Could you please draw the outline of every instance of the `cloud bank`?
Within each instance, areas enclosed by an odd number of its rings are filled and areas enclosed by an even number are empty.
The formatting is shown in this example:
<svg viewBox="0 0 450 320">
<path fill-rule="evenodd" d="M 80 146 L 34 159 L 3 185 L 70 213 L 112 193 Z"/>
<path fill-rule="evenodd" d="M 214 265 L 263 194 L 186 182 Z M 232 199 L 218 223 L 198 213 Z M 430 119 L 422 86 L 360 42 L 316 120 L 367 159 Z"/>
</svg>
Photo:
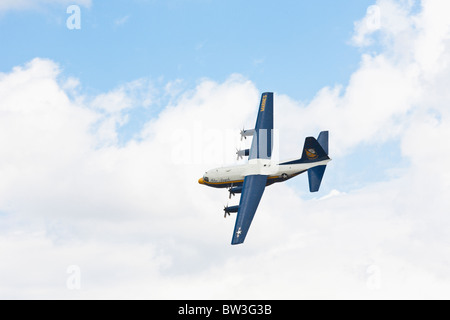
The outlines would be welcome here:
<svg viewBox="0 0 450 320">
<path fill-rule="evenodd" d="M 446 143 L 450 138 L 450 95 L 445 87 L 450 81 L 450 22 L 445 17 L 449 4 L 445 1 L 422 1 L 418 11 L 413 1 L 380 0 L 364 19 L 355 24 L 354 43 L 363 51 L 359 67 L 351 76 L 348 85 L 322 88 L 309 103 L 300 103 L 283 94 L 276 94 L 275 122 L 279 130 L 279 153 L 281 158 L 299 156 L 304 137 L 326 129 L 331 130 L 330 152 L 333 159 L 323 182 L 327 184 L 334 175 L 335 190 L 320 198 L 304 200 L 299 189 L 293 184 L 274 185 L 267 189 L 245 244 L 237 247 L 229 246 L 234 219 L 224 219 L 220 207 L 228 201 L 227 193 L 204 188 L 196 181 L 208 168 L 236 161 L 234 155 L 239 130 L 253 125 L 260 92 L 251 81 L 239 75 L 233 75 L 221 84 L 204 78 L 194 89 L 171 91 L 171 83 L 163 90 L 154 90 L 141 79 L 94 97 L 85 96 L 78 80 L 65 77 L 56 61 L 37 58 L 0 76 L 0 298 L 245 298 L 449 298 L 450 278 L 449 227 L 450 171 L 444 166 L 450 150 Z M 409 163 L 387 179 L 344 192 L 346 175 L 335 172 L 340 164 L 353 159 L 362 145 L 380 146 L 372 156 L 381 158 L 389 156 L 382 146 L 396 141 L 396 150 Z M 129 121 L 135 104 L 151 108 L 154 101 L 163 96 L 171 96 L 163 110 L 145 122 L 132 139 L 123 144 L 118 143 L 119 130 Z M 71 266 L 78 266 L 79 288 L 70 287 Z M 379 11 L 379 25 L 373 29 L 373 15 Z M 378 51 L 373 52 L 371 44 L 377 44 Z"/>
</svg>

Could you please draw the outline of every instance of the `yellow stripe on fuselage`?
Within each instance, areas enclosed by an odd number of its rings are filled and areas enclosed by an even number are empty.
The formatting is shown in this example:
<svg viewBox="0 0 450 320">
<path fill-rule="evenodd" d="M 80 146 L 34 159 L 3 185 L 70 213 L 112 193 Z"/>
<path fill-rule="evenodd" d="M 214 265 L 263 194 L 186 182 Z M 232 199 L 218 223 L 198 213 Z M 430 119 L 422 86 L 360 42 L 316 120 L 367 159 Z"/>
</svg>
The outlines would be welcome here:
<svg viewBox="0 0 450 320">
<path fill-rule="evenodd" d="M 209 185 L 217 185 L 215 186 L 223 185 L 239 183 L 243 183 L 245 181 L 243 180 L 236 180 L 234 181 L 213 182 L 208 182 L 204 181 L 204 184 Z M 273 176 L 271 177 L 266 178 L 268 179 L 274 179 L 281 178 L 278 176 Z"/>
<path fill-rule="evenodd" d="M 219 185 L 235 183 L 243 183 L 244 180 L 236 180 L 234 181 L 215 182 L 206 182 L 205 180 L 204 184 Z"/>
</svg>

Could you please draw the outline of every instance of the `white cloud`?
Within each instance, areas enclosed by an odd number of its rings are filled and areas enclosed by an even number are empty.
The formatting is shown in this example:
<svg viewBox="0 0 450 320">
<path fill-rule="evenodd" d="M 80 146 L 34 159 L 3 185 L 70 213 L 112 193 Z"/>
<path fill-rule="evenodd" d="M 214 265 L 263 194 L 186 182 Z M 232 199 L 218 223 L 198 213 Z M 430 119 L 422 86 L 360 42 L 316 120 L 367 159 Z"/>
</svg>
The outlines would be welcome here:
<svg viewBox="0 0 450 320">
<path fill-rule="evenodd" d="M 233 161 L 239 130 L 254 125 L 259 92 L 252 82 L 238 75 L 233 75 L 221 84 L 204 78 L 194 90 L 179 89 L 180 81 L 168 84 L 162 94 L 170 94 L 170 102 L 158 116 L 148 121 L 136 139 L 121 146 L 117 144 L 117 129 L 136 105 L 149 105 L 158 99 L 156 91 L 144 80 L 138 80 L 92 98 L 83 96 L 77 79 L 62 81 L 58 65 L 51 60 L 37 59 L 0 76 L 0 256 L 5 257 L 0 264 L 0 296 L 6 298 L 250 298 L 448 298 L 450 258 L 448 247 L 450 173 L 444 164 L 450 153 L 446 143 L 450 138 L 450 95 L 446 87 L 450 80 L 449 21 L 443 17 L 448 2 L 424 1 L 422 11 L 412 14 L 410 2 L 378 1 L 381 25 L 376 39 L 358 23 L 355 31 L 360 43 L 382 41 L 383 49 L 377 54 L 363 54 L 359 67 L 346 86 L 323 88 L 308 104 L 301 104 L 284 95 L 276 95 L 275 123 L 280 129 L 280 157 L 299 156 L 304 136 L 330 129 L 330 151 L 333 158 L 324 180 L 333 175 L 333 167 L 344 161 L 362 144 L 380 144 L 395 139 L 399 141 L 401 154 L 411 163 L 395 179 L 370 184 L 358 190 L 340 191 L 340 186 L 330 186 L 330 195 L 307 201 L 288 183 L 267 188 L 245 244 L 237 247 L 229 246 L 234 220 L 222 218 L 221 205 L 228 203 L 227 193 L 197 185 L 196 180 L 209 167 Z M 78 265 L 81 271 L 81 291 L 66 288 L 69 265 Z"/>
<path fill-rule="evenodd" d="M 115 113 L 141 105 L 145 107 L 149 106 L 152 101 L 152 87 L 150 83 L 144 79 L 139 79 L 121 86 L 107 93 L 96 96 L 90 104 L 94 108 L 101 109 L 108 113 Z"/>
<path fill-rule="evenodd" d="M 381 44 L 386 45 L 385 49 L 389 47 L 390 49 L 394 48 L 399 49 L 398 45 L 403 45 L 409 41 L 409 36 L 413 36 L 414 29 L 412 29 L 414 22 L 409 15 L 416 1 L 406 0 L 400 0 L 396 1 L 386 0 L 378 0 L 375 5 L 369 7 L 366 16 L 361 20 L 355 23 L 355 32 L 352 39 L 354 44 L 358 46 L 367 46 L 373 44 L 375 40 L 370 37 L 376 34 L 380 35 Z"/>
</svg>

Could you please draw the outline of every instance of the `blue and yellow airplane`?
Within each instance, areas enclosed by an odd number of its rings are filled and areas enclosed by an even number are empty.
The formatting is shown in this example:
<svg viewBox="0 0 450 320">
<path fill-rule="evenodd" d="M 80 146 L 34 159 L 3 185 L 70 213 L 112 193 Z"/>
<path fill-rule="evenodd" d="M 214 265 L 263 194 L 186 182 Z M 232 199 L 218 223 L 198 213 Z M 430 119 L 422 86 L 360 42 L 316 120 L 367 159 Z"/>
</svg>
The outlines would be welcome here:
<svg viewBox="0 0 450 320">
<path fill-rule="evenodd" d="M 241 131 L 241 139 L 249 136 L 253 136 L 252 144 L 250 149 L 237 151 L 237 157 L 248 156 L 248 164 L 213 169 L 206 172 L 203 177 L 198 180 L 200 184 L 216 188 L 229 188 L 229 196 L 241 193 L 239 206 L 228 206 L 224 208 L 225 217 L 232 212 L 237 212 L 237 216 L 232 241 L 232 245 L 243 243 L 248 231 L 266 186 L 279 182 L 283 182 L 304 172 L 308 173 L 310 192 L 318 192 L 327 164 L 331 160 L 328 155 L 328 131 L 322 131 L 316 141 L 315 137 L 306 137 L 301 158 L 274 164 L 271 160 L 273 145 L 273 111 L 274 97 L 272 92 L 262 93 L 255 129 Z"/>
</svg>

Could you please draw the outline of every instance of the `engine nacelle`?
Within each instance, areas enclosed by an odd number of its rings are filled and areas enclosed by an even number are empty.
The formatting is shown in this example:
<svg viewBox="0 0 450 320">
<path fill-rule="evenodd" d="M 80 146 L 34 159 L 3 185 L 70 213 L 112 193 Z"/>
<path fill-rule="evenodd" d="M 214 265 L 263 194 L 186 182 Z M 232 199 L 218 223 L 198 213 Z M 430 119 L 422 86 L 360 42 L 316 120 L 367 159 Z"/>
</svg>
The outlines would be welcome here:
<svg viewBox="0 0 450 320">
<path fill-rule="evenodd" d="M 242 188 L 244 187 L 233 187 L 229 189 L 229 192 L 234 195 L 237 194 L 243 193 L 242 192 Z"/>
<path fill-rule="evenodd" d="M 228 206 L 224 207 L 224 218 L 226 218 L 228 214 L 229 217 L 230 215 L 230 213 L 234 212 L 232 213 L 238 212 L 239 208 L 239 206 Z"/>
<path fill-rule="evenodd" d="M 241 142 L 244 137 L 245 140 L 247 136 L 253 136 L 255 132 L 255 130 L 253 129 L 248 130 L 243 129 L 240 133 L 241 137 Z"/>
<path fill-rule="evenodd" d="M 242 159 L 243 159 L 243 156 L 249 156 L 250 152 L 249 148 L 244 150 L 237 150 L 236 155 L 237 153 L 237 160 Z"/>
<path fill-rule="evenodd" d="M 242 186 L 238 186 L 240 187 L 231 187 L 229 190 L 229 198 L 230 200 L 232 195 L 233 196 L 237 193 L 242 193 Z"/>
<path fill-rule="evenodd" d="M 239 206 L 237 205 L 235 206 L 228 206 L 224 208 L 225 213 L 234 213 L 238 212 L 239 208 Z"/>
</svg>

